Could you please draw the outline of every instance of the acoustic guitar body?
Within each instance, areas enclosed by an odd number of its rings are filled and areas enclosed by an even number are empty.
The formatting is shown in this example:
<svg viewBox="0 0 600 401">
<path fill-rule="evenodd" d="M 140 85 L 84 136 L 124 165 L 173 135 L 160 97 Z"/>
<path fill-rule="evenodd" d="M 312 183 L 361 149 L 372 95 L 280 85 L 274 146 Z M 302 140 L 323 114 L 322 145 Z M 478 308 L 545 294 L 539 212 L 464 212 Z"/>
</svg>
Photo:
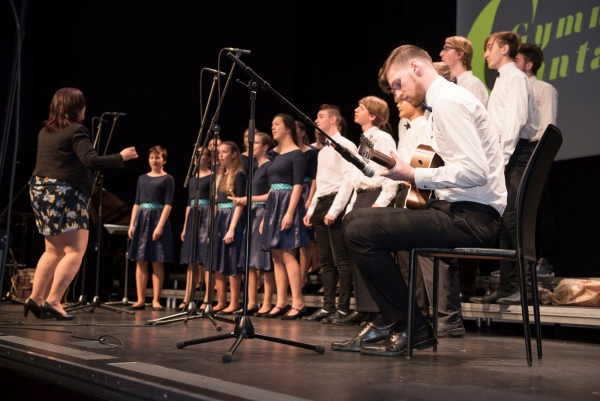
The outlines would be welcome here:
<svg viewBox="0 0 600 401">
<path fill-rule="evenodd" d="M 444 163 L 440 156 L 436 154 L 434 150 L 430 146 L 421 144 L 415 149 L 410 164 L 414 168 L 437 168 L 444 165 Z M 427 201 L 433 197 L 433 190 L 423 190 L 419 189 L 413 184 L 411 184 L 403 206 L 410 209 L 423 209 Z"/>
</svg>

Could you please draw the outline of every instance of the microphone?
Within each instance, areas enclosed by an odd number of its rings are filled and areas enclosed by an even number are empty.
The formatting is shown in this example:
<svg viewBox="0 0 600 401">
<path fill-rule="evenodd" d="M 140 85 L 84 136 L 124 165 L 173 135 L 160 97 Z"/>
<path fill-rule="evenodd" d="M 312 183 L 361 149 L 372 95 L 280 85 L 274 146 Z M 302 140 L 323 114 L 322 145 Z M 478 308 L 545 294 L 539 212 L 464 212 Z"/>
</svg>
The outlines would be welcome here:
<svg viewBox="0 0 600 401">
<path fill-rule="evenodd" d="M 245 55 L 250 55 L 252 51 L 243 49 L 235 48 L 225 48 L 222 50 L 227 50 L 231 52 L 237 53 Z"/>
<path fill-rule="evenodd" d="M 107 120 L 106 119 L 95 116 L 94 115 L 93 120 L 98 120 L 103 123 L 107 122 Z"/>
<path fill-rule="evenodd" d="M 222 75 L 220 76 L 224 76 L 227 75 L 223 72 L 208 68 L 204 68 L 201 70 L 206 71 L 207 71 L 211 73 L 216 75 L 217 74 Z"/>
<path fill-rule="evenodd" d="M 108 115 L 110 115 L 118 117 L 122 117 L 126 115 L 126 113 L 114 112 L 107 112 L 103 114 Z"/>
<path fill-rule="evenodd" d="M 358 168 L 365 176 L 369 177 L 373 177 L 375 173 L 372 167 L 371 167 L 365 163 L 355 155 L 353 154 L 340 144 L 332 142 L 331 145 L 344 159 Z"/>
</svg>

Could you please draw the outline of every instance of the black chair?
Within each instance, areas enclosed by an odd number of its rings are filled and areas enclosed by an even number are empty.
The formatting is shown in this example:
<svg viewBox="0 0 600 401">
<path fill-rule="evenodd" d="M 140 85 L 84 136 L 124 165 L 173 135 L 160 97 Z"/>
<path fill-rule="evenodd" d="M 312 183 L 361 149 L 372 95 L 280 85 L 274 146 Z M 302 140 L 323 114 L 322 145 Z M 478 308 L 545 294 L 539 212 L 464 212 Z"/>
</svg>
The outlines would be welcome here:
<svg viewBox="0 0 600 401">
<path fill-rule="evenodd" d="M 416 248 L 411 251 L 409 278 L 409 301 L 408 310 L 414 311 L 414 299 L 417 255 L 434 257 L 433 298 L 433 315 L 434 333 L 437 333 L 439 270 L 439 257 L 502 260 L 509 260 L 518 264 L 520 276 L 520 286 L 522 315 L 528 365 L 532 366 L 531 338 L 526 288 L 525 263 L 529 264 L 531 275 L 531 281 L 533 300 L 534 322 L 535 326 L 538 358 L 542 359 L 542 346 L 536 273 L 535 269 L 536 261 L 535 233 L 537 213 L 541 195 L 550 169 L 563 140 L 561 132 L 554 125 L 549 125 L 532 154 L 523 174 L 518 190 L 516 202 L 516 219 L 517 249 L 473 248 Z M 413 333 L 414 325 L 413 312 L 408 315 L 408 340 L 407 359 L 412 356 Z M 434 352 L 438 350 L 436 345 Z"/>
</svg>

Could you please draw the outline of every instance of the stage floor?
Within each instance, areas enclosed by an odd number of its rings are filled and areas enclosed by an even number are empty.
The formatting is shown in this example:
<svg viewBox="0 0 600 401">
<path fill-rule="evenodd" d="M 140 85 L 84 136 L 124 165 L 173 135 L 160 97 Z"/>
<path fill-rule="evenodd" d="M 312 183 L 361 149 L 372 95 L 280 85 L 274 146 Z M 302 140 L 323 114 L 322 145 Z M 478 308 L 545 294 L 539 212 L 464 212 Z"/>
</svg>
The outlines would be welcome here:
<svg viewBox="0 0 600 401">
<path fill-rule="evenodd" d="M 44 322 L 33 317 L 23 318 L 21 305 L 1 304 L 0 312 L 0 365 L 3 369 L 86 394 L 93 398 L 128 400 L 152 399 L 157 400 L 295 400 L 299 399 L 318 400 L 511 400 L 539 399 L 548 400 L 577 399 L 600 400 L 600 330 L 596 328 L 547 325 L 543 327 L 544 359 L 538 360 L 535 353 L 532 368 L 526 365 L 524 342 L 519 324 L 495 322 L 492 327 L 476 328 L 474 321 L 466 321 L 467 335 L 462 338 L 440 339 L 437 354 L 430 350 L 414 353 L 413 359 L 380 357 L 331 351 L 328 346 L 332 341 L 352 337 L 359 329 L 317 323 L 251 318 L 257 333 L 325 346 L 325 354 L 254 339 L 244 340 L 230 363 L 222 363 L 222 356 L 233 344 L 233 339 L 176 349 L 175 342 L 232 332 L 233 325 L 221 323 L 223 330 L 218 333 L 208 320 L 198 319 L 170 326 L 151 326 L 145 324 L 147 320 L 168 315 L 175 312 L 137 311 L 134 316 L 96 309 L 93 313 L 76 312 L 75 321 L 62 323 L 51 319 Z M 98 342 L 99 336 L 113 336 L 125 343 L 122 349 L 112 337 L 107 346 Z M 2 393 L 18 391 L 5 387 Z"/>
</svg>

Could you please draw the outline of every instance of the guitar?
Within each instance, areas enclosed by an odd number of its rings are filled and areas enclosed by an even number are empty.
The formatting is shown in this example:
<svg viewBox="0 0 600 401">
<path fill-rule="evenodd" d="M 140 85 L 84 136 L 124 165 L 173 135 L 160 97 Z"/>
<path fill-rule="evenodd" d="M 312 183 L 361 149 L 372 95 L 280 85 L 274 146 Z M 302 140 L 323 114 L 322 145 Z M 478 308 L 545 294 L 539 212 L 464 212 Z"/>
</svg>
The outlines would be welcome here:
<svg viewBox="0 0 600 401">
<path fill-rule="evenodd" d="M 414 168 L 437 168 L 444 165 L 443 159 L 429 146 L 421 144 L 415 150 L 411 159 L 410 165 Z M 370 160 L 389 169 L 393 168 L 397 162 L 391 157 L 386 155 L 379 151 L 374 149 L 373 144 L 369 139 L 363 136 L 358 149 L 358 154 L 364 158 L 367 163 Z M 413 183 L 409 183 L 409 190 L 402 207 L 413 209 L 423 209 L 427 201 L 433 197 L 433 190 L 419 190 Z"/>
</svg>

